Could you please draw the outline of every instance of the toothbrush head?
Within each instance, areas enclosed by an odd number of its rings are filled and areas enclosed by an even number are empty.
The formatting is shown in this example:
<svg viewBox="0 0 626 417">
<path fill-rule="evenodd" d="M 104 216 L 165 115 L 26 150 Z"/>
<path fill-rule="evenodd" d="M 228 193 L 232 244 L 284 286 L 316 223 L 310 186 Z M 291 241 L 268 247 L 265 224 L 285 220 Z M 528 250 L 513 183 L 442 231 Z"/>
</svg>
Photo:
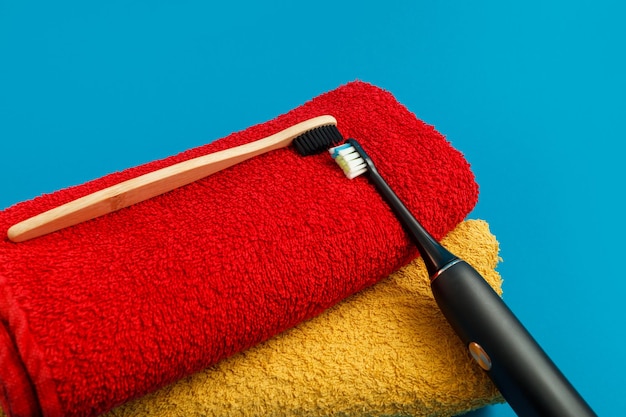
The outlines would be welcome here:
<svg viewBox="0 0 626 417">
<path fill-rule="evenodd" d="M 335 124 L 328 124 L 311 129 L 303 133 L 294 139 L 292 143 L 299 154 L 303 156 L 318 154 L 339 143 L 344 139 Z"/>
<path fill-rule="evenodd" d="M 345 144 L 329 149 L 330 154 L 337 164 L 341 167 L 345 174 L 349 179 L 353 179 L 366 172 L 375 170 L 373 163 L 367 154 L 355 139 L 348 139 Z"/>
</svg>

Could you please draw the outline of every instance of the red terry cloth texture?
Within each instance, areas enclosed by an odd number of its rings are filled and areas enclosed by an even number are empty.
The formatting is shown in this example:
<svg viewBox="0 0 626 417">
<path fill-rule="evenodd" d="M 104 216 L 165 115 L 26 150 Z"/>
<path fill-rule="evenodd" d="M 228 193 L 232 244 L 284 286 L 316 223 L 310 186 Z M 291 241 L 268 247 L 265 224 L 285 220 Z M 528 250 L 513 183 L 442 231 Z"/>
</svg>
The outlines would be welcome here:
<svg viewBox="0 0 626 417">
<path fill-rule="evenodd" d="M 393 214 L 364 175 L 350 182 L 327 153 L 302 158 L 291 146 L 262 155 L 184 187 L 117 212 L 29 241 L 14 244 L 5 238 L 0 243 L 0 394 L 5 413 L 14 416 L 93 416 L 209 366 L 316 315 L 354 293 L 381 280 L 417 256 L 417 252 Z M 468 162 L 444 137 L 405 108 L 387 91 L 357 80 L 326 93 L 277 118 L 189 151 L 18 204 L 0 212 L 0 233 L 5 236 L 9 226 L 41 212 L 100 189 L 174 163 L 260 139 L 309 118 L 325 114 L 336 116 L 341 134 L 358 139 L 399 196 L 436 239 L 442 237 L 464 219 L 477 202 L 478 188 Z"/>
</svg>

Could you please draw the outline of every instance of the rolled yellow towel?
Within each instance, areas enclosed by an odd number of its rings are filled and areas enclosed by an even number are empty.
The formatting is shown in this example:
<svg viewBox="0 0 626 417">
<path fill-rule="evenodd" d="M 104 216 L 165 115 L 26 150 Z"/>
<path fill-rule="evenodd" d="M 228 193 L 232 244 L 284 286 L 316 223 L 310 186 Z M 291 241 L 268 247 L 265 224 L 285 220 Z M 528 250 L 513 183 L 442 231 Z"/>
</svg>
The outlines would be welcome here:
<svg viewBox="0 0 626 417">
<path fill-rule="evenodd" d="M 348 299 L 326 312 L 259 345 L 220 362 L 216 366 L 177 382 L 151 394 L 120 406 L 108 413 L 108 417 L 149 416 L 382 416 L 397 415 L 420 416 L 452 416 L 502 400 L 501 396 L 483 372 L 475 364 L 440 312 L 431 294 L 427 273 L 419 258 L 380 283 Z M 495 269 L 499 261 L 498 243 L 484 220 L 469 220 L 461 223 L 443 239 L 443 244 L 476 268 L 497 292 L 501 294 L 501 278 Z"/>
</svg>

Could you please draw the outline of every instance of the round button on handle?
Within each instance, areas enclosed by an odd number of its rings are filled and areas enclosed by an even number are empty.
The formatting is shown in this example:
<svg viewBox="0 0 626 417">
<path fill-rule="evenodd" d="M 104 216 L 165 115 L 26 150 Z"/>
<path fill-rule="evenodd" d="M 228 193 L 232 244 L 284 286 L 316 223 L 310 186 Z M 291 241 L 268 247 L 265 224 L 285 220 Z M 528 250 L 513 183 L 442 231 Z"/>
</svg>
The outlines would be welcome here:
<svg viewBox="0 0 626 417">
<path fill-rule="evenodd" d="M 478 343 L 474 342 L 470 342 L 468 346 L 470 354 L 473 358 L 479 365 L 483 369 L 487 371 L 491 369 L 492 364 L 491 360 L 489 356 L 485 351 Z"/>
</svg>

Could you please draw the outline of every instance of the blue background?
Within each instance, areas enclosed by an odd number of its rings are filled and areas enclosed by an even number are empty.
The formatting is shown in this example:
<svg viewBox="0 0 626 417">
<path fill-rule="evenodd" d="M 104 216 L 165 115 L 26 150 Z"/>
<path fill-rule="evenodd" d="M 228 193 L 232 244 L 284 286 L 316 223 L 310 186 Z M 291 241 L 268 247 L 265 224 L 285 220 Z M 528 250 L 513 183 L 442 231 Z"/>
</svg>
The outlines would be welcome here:
<svg viewBox="0 0 626 417">
<path fill-rule="evenodd" d="M 390 91 L 421 119 L 436 126 L 471 163 L 481 189 L 480 201 L 470 217 L 486 219 L 500 242 L 506 301 L 599 415 L 621 415 L 626 410 L 624 296 L 626 274 L 621 266 L 625 230 L 622 212 L 626 111 L 625 9 L 621 2 L 595 1 L 456 2 L 276 2 L 221 2 L 217 5 L 199 1 L 18 2 L 0 1 L 0 208 L 49 192 L 198 146 L 283 113 L 324 92 L 356 79 L 370 82 Z M 507 404 L 476 411 L 475 416 L 513 416 Z"/>
</svg>

